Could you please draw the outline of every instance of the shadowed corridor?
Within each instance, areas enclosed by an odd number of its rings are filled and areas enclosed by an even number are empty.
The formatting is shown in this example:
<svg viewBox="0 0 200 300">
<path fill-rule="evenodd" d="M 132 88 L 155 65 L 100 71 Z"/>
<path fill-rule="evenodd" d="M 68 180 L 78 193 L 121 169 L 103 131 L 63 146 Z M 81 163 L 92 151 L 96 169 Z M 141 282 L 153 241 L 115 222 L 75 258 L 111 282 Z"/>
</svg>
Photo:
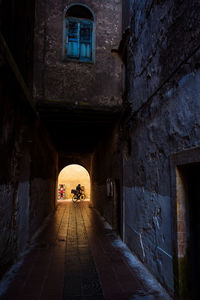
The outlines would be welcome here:
<svg viewBox="0 0 200 300">
<path fill-rule="evenodd" d="M 68 201 L 60 201 L 55 214 L 46 223 L 44 230 L 39 233 L 30 247 L 29 253 L 25 254 L 20 267 L 6 292 L 0 299 L 5 300 L 65 300 L 63 299 L 72 300 L 114 300 L 143 299 L 167 299 L 152 287 L 149 292 L 145 280 L 140 279 L 134 270 L 129 265 L 120 248 L 113 245 L 116 243 L 117 236 L 111 229 L 104 225 L 96 211 L 89 207 L 89 201 L 73 203 Z"/>
</svg>

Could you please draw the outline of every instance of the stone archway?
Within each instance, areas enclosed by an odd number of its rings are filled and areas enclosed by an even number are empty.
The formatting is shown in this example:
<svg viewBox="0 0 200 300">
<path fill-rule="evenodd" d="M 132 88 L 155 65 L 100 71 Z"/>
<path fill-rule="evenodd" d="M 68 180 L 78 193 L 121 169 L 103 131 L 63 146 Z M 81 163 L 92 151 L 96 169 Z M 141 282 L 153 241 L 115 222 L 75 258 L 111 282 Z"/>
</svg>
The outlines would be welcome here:
<svg viewBox="0 0 200 300">
<path fill-rule="evenodd" d="M 79 184 L 84 187 L 85 192 L 86 196 L 86 200 L 90 200 L 90 176 L 88 172 L 83 166 L 76 164 L 70 164 L 62 169 L 59 174 L 58 179 L 57 199 L 60 200 L 71 200 L 72 198 L 71 190 L 77 188 L 75 187 Z"/>
</svg>

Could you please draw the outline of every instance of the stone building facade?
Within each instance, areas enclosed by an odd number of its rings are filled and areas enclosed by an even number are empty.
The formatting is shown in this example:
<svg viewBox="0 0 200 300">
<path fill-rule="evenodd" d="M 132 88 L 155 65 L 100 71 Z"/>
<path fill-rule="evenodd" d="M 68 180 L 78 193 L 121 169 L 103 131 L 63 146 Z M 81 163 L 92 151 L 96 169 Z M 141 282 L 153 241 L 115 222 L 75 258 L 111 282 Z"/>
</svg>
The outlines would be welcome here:
<svg viewBox="0 0 200 300">
<path fill-rule="evenodd" d="M 199 1 L 143 1 L 131 0 L 123 2 L 122 39 L 118 49 L 118 53 L 124 65 L 123 70 L 123 112 L 120 121 L 96 149 L 92 157 L 93 166 L 91 175 L 93 200 L 97 208 L 118 231 L 125 242 L 167 290 L 174 299 L 195 299 L 198 294 L 198 270 L 200 265 L 198 256 L 199 246 L 198 238 L 199 234 L 198 184 L 200 155 L 199 104 L 199 34 Z M 113 182 L 115 189 L 113 197 L 108 197 L 106 191 L 106 180 L 109 176 Z"/>
<path fill-rule="evenodd" d="M 197 208 L 198 194 L 197 181 L 193 178 L 199 176 L 200 116 L 199 99 L 200 95 L 199 82 L 199 60 L 200 56 L 199 39 L 200 35 L 199 24 L 200 20 L 199 13 L 200 1 L 132 1 L 125 2 L 124 12 L 129 8 L 129 24 L 124 22 L 123 32 L 128 38 L 128 43 L 124 37 L 124 47 L 123 58 L 126 70 L 126 104 L 130 113 L 125 123 L 128 130 L 127 140 L 124 146 L 126 154 L 123 158 L 124 229 L 124 239 L 129 246 L 140 258 L 156 277 L 168 290 L 173 295 L 179 293 L 181 299 L 195 299 L 191 292 L 195 285 L 197 290 L 196 277 L 198 273 L 199 260 L 195 249 L 199 249 L 199 243 L 195 240 L 199 234 L 199 213 Z M 185 278 L 188 276 L 192 278 L 192 282 Z M 127 153 L 127 143 L 130 147 Z"/>
<path fill-rule="evenodd" d="M 121 0 L 111 1 L 92 1 L 87 0 L 75 1 L 67 1 L 59 0 L 57 1 L 37 1 L 36 10 L 35 43 L 35 72 L 34 91 L 36 100 L 64 101 L 68 103 L 90 104 L 115 105 L 121 104 L 121 63 L 117 56 L 111 52 L 118 47 L 121 37 Z M 91 10 L 94 17 L 94 63 L 68 61 L 63 58 L 63 46 L 65 39 L 63 31 L 65 30 L 64 21 L 67 10 L 72 4 L 85 5 Z"/>
<path fill-rule="evenodd" d="M 70 1 L 66 0 L 48 1 L 23 1 L 23 9 L 19 11 L 14 0 L 9 5 L 8 1 L 0 0 L 1 32 L 5 38 L 1 34 L 0 55 L 0 73 L 1 119 L 0 144 L 1 148 L 0 205 L 0 259 L 3 273 L 26 247 L 28 241 L 47 215 L 55 209 L 55 192 L 57 171 L 69 164 L 78 163 L 84 166 L 90 174 L 92 203 L 120 235 L 123 240 L 167 290 L 174 299 L 196 299 L 198 271 L 200 267 L 198 255 L 200 250 L 199 239 L 199 223 L 200 215 L 198 206 L 200 161 L 200 91 L 199 84 L 200 32 L 199 1 L 193 0 L 156 0 L 108 0 L 96 1 L 90 0 Z M 71 5 L 82 5 L 90 9 L 94 17 L 95 39 L 94 47 L 95 55 L 92 62 L 71 61 L 63 59 L 64 25 L 65 14 Z M 82 129 L 87 129 L 90 134 L 85 134 L 80 143 L 95 141 L 90 148 L 83 145 L 77 149 L 76 140 L 69 140 Z M 52 121 L 48 132 L 34 111 L 43 104 L 41 116 L 45 122 Z M 55 141 L 58 134 L 61 115 L 63 128 L 58 147 L 52 142 L 51 135 L 53 129 Z M 13 42 L 11 24 L 16 25 L 16 36 L 20 36 L 20 43 Z M 8 15 L 12 11 L 12 20 L 9 24 L 2 11 Z M 33 99 L 29 96 L 33 86 Z M 32 80 L 34 59 L 34 81 Z M 15 22 L 21 15 L 20 23 Z M 98 128 L 98 133 L 92 128 Z"/>
</svg>

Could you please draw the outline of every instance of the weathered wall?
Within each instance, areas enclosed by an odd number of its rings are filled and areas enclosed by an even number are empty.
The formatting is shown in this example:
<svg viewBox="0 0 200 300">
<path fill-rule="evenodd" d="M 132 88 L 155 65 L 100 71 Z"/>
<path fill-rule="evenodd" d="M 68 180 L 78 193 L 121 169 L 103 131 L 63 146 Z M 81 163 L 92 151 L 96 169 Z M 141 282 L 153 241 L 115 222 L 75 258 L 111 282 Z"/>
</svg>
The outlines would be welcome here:
<svg viewBox="0 0 200 300">
<path fill-rule="evenodd" d="M 91 182 L 91 200 L 93 205 L 105 218 L 112 226 L 120 232 L 121 231 L 120 224 L 117 224 L 117 220 L 120 219 L 119 213 L 120 201 L 121 200 L 120 189 L 116 189 L 122 184 L 121 153 L 120 149 L 119 130 L 119 124 L 116 124 L 114 128 L 110 129 L 105 139 L 99 144 L 94 153 L 91 160 L 91 170 L 90 174 Z M 113 183 L 113 196 L 107 196 L 107 179 L 111 179 Z"/>
<path fill-rule="evenodd" d="M 0 71 L 0 154 L 0 164 L 1 166 L 0 179 L 0 256 L 1 276 L 9 266 L 25 248 L 28 241 L 41 224 L 44 219 L 55 207 L 55 189 L 57 170 L 57 164 L 56 153 L 48 138 L 46 132 L 28 106 L 24 101 L 24 97 L 9 70 L 4 66 Z"/>
<path fill-rule="evenodd" d="M 125 212 L 125 236 L 128 245 L 148 267 L 162 284 L 173 294 L 174 287 L 173 268 L 174 255 L 173 250 L 174 246 L 172 236 L 173 231 L 172 224 L 173 217 L 170 178 L 170 158 L 173 153 L 200 145 L 200 107 L 199 103 L 200 91 L 199 85 L 200 79 L 199 61 L 200 55 L 199 46 L 199 39 L 200 35 L 199 26 L 200 21 L 198 12 L 200 8 L 200 3 L 196 1 L 140 1 L 134 0 L 132 4 L 131 11 L 130 36 L 127 48 L 127 64 L 126 69 L 127 83 L 127 99 L 131 106 L 130 121 L 126 124 L 129 129 L 130 149 L 129 154 L 124 157 L 124 190 Z"/>
<path fill-rule="evenodd" d="M 1 167 L 0 178 L 0 256 L 1 276 L 9 266 L 25 248 L 28 241 L 38 228 L 46 216 L 55 209 L 55 195 L 57 168 L 57 159 L 56 153 L 44 129 L 26 102 L 24 102 L 24 97 L 14 77 L 10 72 L 6 65 L 0 69 L 0 163 Z"/>
<path fill-rule="evenodd" d="M 55 207 L 55 194 L 57 171 L 57 154 L 45 130 L 31 105 L 31 94 L 27 86 L 32 87 L 32 49 L 34 21 L 34 1 L 22 1 L 18 7 L 16 1 L 6 1 L 2 0 L 0 3 L 0 12 L 1 16 L 0 29 L 0 163 L 1 167 L 0 172 L 0 277 L 25 249 L 28 241 L 39 227 L 44 219 Z"/>
<path fill-rule="evenodd" d="M 117 48 L 121 37 L 121 0 L 94 0 L 83 0 L 77 2 L 80 3 L 86 4 L 91 8 L 95 15 L 96 20 L 95 59 L 95 63 L 84 63 L 64 61 L 62 57 L 63 33 L 63 26 L 64 10 L 68 5 L 77 1 L 62 0 L 54 1 L 37 1 L 36 12 L 35 43 L 35 77 L 34 90 L 36 100 L 40 99 L 53 100 L 63 100 L 74 103 L 82 103 L 114 105 L 121 103 L 121 64 L 117 56 L 111 53 L 112 48 Z"/>
</svg>

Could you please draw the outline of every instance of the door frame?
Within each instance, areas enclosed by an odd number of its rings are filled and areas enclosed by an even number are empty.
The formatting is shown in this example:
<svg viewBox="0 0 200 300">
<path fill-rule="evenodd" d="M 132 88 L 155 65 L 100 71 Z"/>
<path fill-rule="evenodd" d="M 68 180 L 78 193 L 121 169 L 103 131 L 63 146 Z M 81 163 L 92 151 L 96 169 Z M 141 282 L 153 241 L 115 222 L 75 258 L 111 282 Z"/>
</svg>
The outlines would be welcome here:
<svg viewBox="0 0 200 300">
<path fill-rule="evenodd" d="M 190 164 L 200 163 L 200 147 L 194 147 L 196 148 L 192 148 L 188 149 L 172 154 L 170 158 L 170 164 L 171 186 L 172 208 L 172 223 L 173 255 L 173 260 L 174 282 L 174 299 L 179 299 L 179 285 L 178 281 L 179 277 L 178 264 L 178 244 L 177 235 L 178 231 L 177 224 L 177 175 L 176 173 L 178 168 L 189 165 Z"/>
</svg>

